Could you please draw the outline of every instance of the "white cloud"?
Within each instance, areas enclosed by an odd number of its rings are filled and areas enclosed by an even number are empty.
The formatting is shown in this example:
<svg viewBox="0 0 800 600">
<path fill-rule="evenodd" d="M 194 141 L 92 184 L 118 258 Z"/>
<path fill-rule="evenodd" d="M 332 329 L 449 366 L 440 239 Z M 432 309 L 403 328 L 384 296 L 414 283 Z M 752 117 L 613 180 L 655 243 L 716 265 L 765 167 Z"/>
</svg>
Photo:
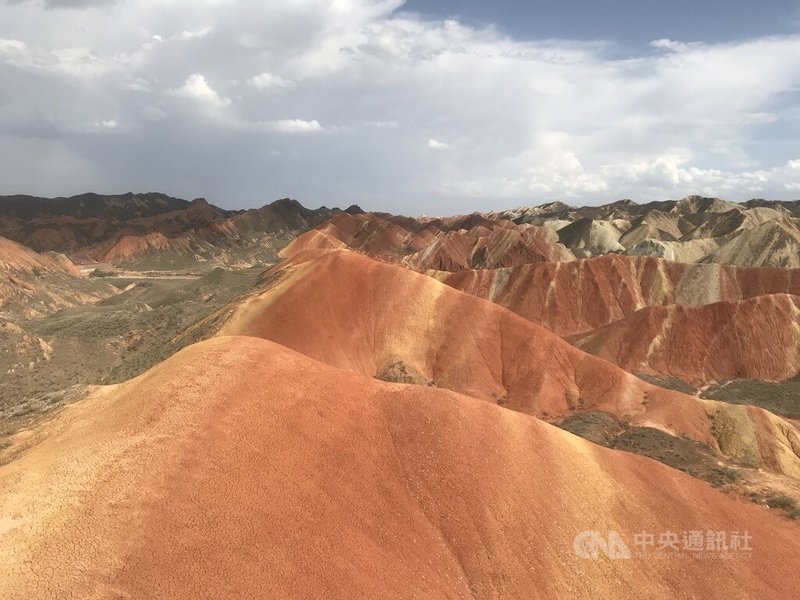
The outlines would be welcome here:
<svg viewBox="0 0 800 600">
<path fill-rule="evenodd" d="M 707 190 L 736 199 L 758 196 L 787 198 L 797 194 L 799 160 L 789 142 L 800 137 L 800 36 L 771 37 L 719 44 L 660 40 L 625 56 L 609 43 L 511 39 L 494 29 L 396 12 L 401 0 L 256 2 L 249 0 L 129 1 L 71 11 L 43 10 L 41 2 L 0 3 L 0 87 L 15 90 L 0 105 L 0 136 L 40 137 L 63 154 L 69 149 L 113 188 L 160 188 L 179 195 L 219 195 L 230 199 L 292 194 L 312 202 L 376 200 L 375 207 L 402 212 L 464 210 L 463 197 L 475 197 L 475 209 L 566 197 L 577 203 L 628 197 L 643 201 Z M 97 121 L 97 115 L 112 115 L 120 126 L 88 147 L 76 134 Z M 192 162 L 175 164 L 176 148 L 194 147 Z M 294 171 L 282 161 L 261 164 L 273 149 L 290 158 Z M 3 184 L 21 190 L 29 184 L 12 171 Z M 64 170 L 53 170 L 52 194 L 62 193 Z M 237 169 L 220 170 L 217 165 L 234 163 Z M 433 162 L 427 148 L 441 151 Z M 325 135 L 283 135 L 325 131 Z"/>
<path fill-rule="evenodd" d="M 262 90 L 279 89 L 290 89 L 296 86 L 293 81 L 285 79 L 279 76 L 266 72 L 260 74 L 255 76 L 250 79 L 251 84 L 257 88 Z"/>
<path fill-rule="evenodd" d="M 675 52 L 684 52 L 688 50 L 699 48 L 703 45 L 697 42 L 693 43 L 689 43 L 676 41 L 670 39 L 662 38 L 651 42 L 650 46 L 654 48 Z"/>
<path fill-rule="evenodd" d="M 800 190 L 800 179 L 796 172 L 800 167 L 800 161 L 790 161 L 784 165 L 768 169 L 738 170 L 705 169 L 692 166 L 690 157 L 679 154 L 665 154 L 646 161 L 617 163 L 601 165 L 595 170 L 586 170 L 578 157 L 569 151 L 542 164 L 527 169 L 518 177 L 506 177 L 488 178 L 482 181 L 468 178 L 454 184 L 444 184 L 441 189 L 446 193 L 456 193 L 474 197 L 494 196 L 509 199 L 541 194 L 569 199 L 578 199 L 615 190 L 637 190 L 637 198 L 645 200 L 677 198 L 696 193 L 705 195 L 739 198 L 763 197 L 766 192 L 779 194 Z M 625 194 L 616 194 L 617 199 Z"/>
<path fill-rule="evenodd" d="M 98 127 L 99 126 L 106 129 L 116 129 L 120 126 L 119 125 L 115 120 L 112 119 L 108 120 L 103 120 L 98 123 Z"/>
<path fill-rule="evenodd" d="M 513 174 L 479 180 L 467 178 L 459 182 L 443 184 L 442 190 L 447 193 L 459 193 L 467 196 L 482 197 L 518 198 L 533 195 L 555 195 L 565 198 L 579 198 L 587 194 L 605 193 L 609 188 L 609 183 L 604 173 L 587 172 L 578 156 L 570 151 L 565 151 L 539 164 L 530 156 L 525 159 L 534 164 L 524 168 L 507 169 Z"/>
<path fill-rule="evenodd" d="M 49 63 L 48 68 L 61 73 L 80 78 L 96 78 L 111 72 L 115 67 L 113 60 L 98 56 L 89 48 L 85 47 L 56 48 L 50 52 L 52 59 Z"/>
<path fill-rule="evenodd" d="M 28 45 L 21 41 L 12 39 L 0 39 L 0 55 L 17 55 L 26 54 L 28 51 Z"/>
<path fill-rule="evenodd" d="M 221 108 L 230 106 L 231 102 L 229 98 L 220 96 L 209 84 L 203 74 L 193 74 L 188 77 L 183 85 L 171 92 L 173 95 L 193 99 L 214 108 Z"/>
<path fill-rule="evenodd" d="M 317 120 L 308 121 L 299 119 L 286 119 L 282 120 L 278 120 L 265 123 L 265 127 L 270 130 L 283 133 L 309 133 L 323 131 L 324 129 Z"/>
<path fill-rule="evenodd" d="M 214 29 L 210 26 L 206 26 L 199 29 L 192 31 L 185 30 L 180 33 L 176 38 L 183 41 L 187 41 L 204 38 Z M 153 36 L 156 37 L 161 37 L 159 36 Z"/>
</svg>

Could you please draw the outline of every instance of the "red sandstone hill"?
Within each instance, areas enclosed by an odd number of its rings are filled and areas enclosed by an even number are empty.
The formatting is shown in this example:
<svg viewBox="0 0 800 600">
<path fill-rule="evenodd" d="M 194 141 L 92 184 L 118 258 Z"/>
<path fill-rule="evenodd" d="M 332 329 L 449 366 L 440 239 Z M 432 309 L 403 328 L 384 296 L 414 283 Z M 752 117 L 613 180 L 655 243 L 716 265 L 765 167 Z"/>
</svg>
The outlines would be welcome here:
<svg viewBox="0 0 800 600">
<path fill-rule="evenodd" d="M 679 379 L 698 386 L 721 380 L 743 378 L 779 381 L 792 377 L 800 371 L 800 297 L 783 294 L 761 296 L 733 302 L 722 302 L 699 306 L 672 305 L 647 307 L 607 326 L 570 340 L 579 348 L 614 363 L 631 372 L 651 373 Z"/>
<path fill-rule="evenodd" d="M 648 384 L 610 364 L 582 352 L 546 330 L 494 304 L 457 291 L 423 275 L 348 250 L 307 255 L 309 260 L 278 265 L 266 273 L 266 287 L 221 311 L 224 319 L 219 335 L 244 335 L 267 338 L 321 361 L 368 376 L 406 378 L 416 382 L 434 384 L 534 414 L 554 417 L 569 413 L 579 404 L 625 414 L 639 412 Z M 682 395 L 655 388 L 666 399 L 683 399 Z"/>
<path fill-rule="evenodd" d="M 0 237 L 0 273 L 14 273 L 53 272 L 75 276 L 79 275 L 79 271 L 69 259 L 62 255 L 54 253 L 48 253 L 40 254 L 16 242 Z"/>
<path fill-rule="evenodd" d="M 490 268 L 507 267 L 535 262 L 574 260 L 572 253 L 558 243 L 558 236 L 550 230 L 542 227 L 526 226 L 496 226 L 489 228 L 480 226 L 467 230 L 452 231 L 439 234 L 428 246 L 413 254 L 403 258 L 402 263 L 417 270 L 433 269 L 451 271 L 459 271 L 474 268 Z"/>
<path fill-rule="evenodd" d="M 700 305 L 723 301 L 734 301 L 766 294 L 787 294 L 800 295 L 800 269 L 762 268 L 749 268 L 704 264 L 691 265 L 666 261 L 658 258 L 610 255 L 591 259 L 557 263 L 533 263 L 506 269 L 474 270 L 456 273 L 432 272 L 432 276 L 452 287 L 495 302 L 532 321 L 541 324 L 559 335 L 567 336 L 587 333 L 610 324 L 648 306 L 664 306 L 673 304 Z"/>
<path fill-rule="evenodd" d="M 782 473 L 800 475 L 800 436 L 794 425 L 756 407 L 719 407 L 685 395 L 653 386 L 610 363 L 580 351 L 561 338 L 495 304 L 458 291 L 413 271 L 348 251 L 333 251 L 321 254 L 309 252 L 267 272 L 264 287 L 217 313 L 207 323 L 216 323 L 221 335 L 248 335 L 272 340 L 320 361 L 367 376 L 442 387 L 551 420 L 583 411 L 602 410 L 637 424 L 660 428 L 671 434 L 701 441 L 726 454 L 730 448 L 730 439 L 718 440 L 709 413 L 737 411 L 734 430 L 752 432 L 746 443 L 755 458 L 752 464 Z"/>
<path fill-rule="evenodd" d="M 13 320 L 39 317 L 70 306 L 94 301 L 112 294 L 111 286 L 97 282 L 89 282 L 80 278 L 80 273 L 76 266 L 65 256 L 50 252 L 41 254 L 13 241 L 0 237 L 0 320 L 9 319 Z"/>
<path fill-rule="evenodd" d="M 800 593 L 795 573 L 800 546 L 798 526 L 759 507 L 735 500 L 684 474 L 644 458 L 601 448 L 530 417 L 442 390 L 385 383 L 324 365 L 267 341 L 250 338 L 219 338 L 190 347 L 126 385 L 98 389 L 28 435 L 25 447 L 0 468 L 0 596 L 7 599 L 94 598 L 503 598 L 597 599 L 634 593 L 645 598 L 796 598 Z M 574 552 L 575 535 L 586 530 L 618 533 L 634 553 L 636 534 L 698 531 L 744 532 L 751 537 L 752 552 L 746 560 L 704 560 L 686 552 L 681 560 L 580 558 Z"/>
<path fill-rule="evenodd" d="M 341 214 L 300 236 L 280 253 L 286 258 L 304 251 L 337 248 L 349 248 L 365 254 L 400 263 L 418 270 L 432 269 L 454 271 L 476 268 L 491 268 L 520 265 L 532 262 L 575 260 L 573 254 L 558 243 L 558 235 L 546 228 L 527 225 L 517 225 L 509 221 L 488 219 L 479 215 L 473 215 L 443 219 L 413 219 L 375 213 L 353 214 Z"/>
</svg>

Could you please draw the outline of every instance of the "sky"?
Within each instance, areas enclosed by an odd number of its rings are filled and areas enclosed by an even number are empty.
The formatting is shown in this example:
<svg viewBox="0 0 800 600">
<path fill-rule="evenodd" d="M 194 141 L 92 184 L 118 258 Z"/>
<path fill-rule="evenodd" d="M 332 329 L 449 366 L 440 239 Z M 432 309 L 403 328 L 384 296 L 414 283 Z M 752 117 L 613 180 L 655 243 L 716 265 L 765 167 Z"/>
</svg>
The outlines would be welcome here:
<svg viewBox="0 0 800 600">
<path fill-rule="evenodd" d="M 515 0 L 408 0 L 403 10 L 415 11 L 429 18 L 457 18 L 474 26 L 495 25 L 505 33 L 521 40 L 556 38 L 578 40 L 611 40 L 635 50 L 636 45 L 648 45 L 651 41 L 663 38 L 700 41 L 708 43 L 731 42 L 761 36 L 790 35 L 797 32 L 800 15 L 800 2 L 786 0 L 755 2 L 751 0 L 617 0 L 541 0 L 537 1 Z"/>
<path fill-rule="evenodd" d="M 358 204 L 366 209 L 408 214 L 448 214 L 563 201 L 574 205 L 597 204 L 628 198 L 639 202 L 678 198 L 694 193 L 731 199 L 800 199 L 800 5 L 796 2 L 656 1 L 385 0 L 0 0 L 0 194 L 68 195 L 85 192 L 160 191 L 183 198 L 201 197 L 227 208 L 257 207 L 280 197 L 294 197 L 310 207 Z"/>
</svg>

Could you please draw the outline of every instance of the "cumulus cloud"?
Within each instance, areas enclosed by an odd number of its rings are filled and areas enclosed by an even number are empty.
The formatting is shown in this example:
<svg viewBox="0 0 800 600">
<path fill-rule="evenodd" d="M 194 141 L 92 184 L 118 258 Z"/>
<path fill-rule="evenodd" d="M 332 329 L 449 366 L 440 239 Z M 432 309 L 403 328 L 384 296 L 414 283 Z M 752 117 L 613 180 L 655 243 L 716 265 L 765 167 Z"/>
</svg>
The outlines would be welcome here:
<svg viewBox="0 0 800 600">
<path fill-rule="evenodd" d="M 196 39 L 200 39 L 205 37 L 214 29 L 210 26 L 206 26 L 196 30 L 191 31 L 185 30 L 180 33 L 176 38 L 183 41 L 187 41 Z M 159 40 L 160 42 L 160 36 L 158 36 Z"/>
<path fill-rule="evenodd" d="M 446 143 L 437 140 L 433 138 L 428 138 L 428 147 L 432 149 L 439 150 L 445 150 L 450 149 L 450 146 Z"/>
<path fill-rule="evenodd" d="M 229 106 L 231 102 L 230 98 L 220 96 L 209 84 L 203 74 L 192 74 L 186 80 L 183 85 L 178 88 L 171 91 L 172 95 L 196 100 L 209 106 L 215 108 L 221 108 Z"/>
<path fill-rule="evenodd" d="M 61 159 L 39 178 L 53 195 L 79 190 L 62 165 L 79 164 L 96 189 L 160 189 L 183 196 L 204 195 L 228 205 L 259 204 L 272 197 L 293 195 L 313 204 L 361 202 L 368 207 L 405 212 L 453 212 L 562 199 L 590 203 L 626 197 L 643 200 L 670 198 L 697 192 L 743 200 L 751 196 L 792 198 L 800 188 L 799 158 L 791 144 L 800 134 L 800 36 L 773 37 L 718 44 L 664 39 L 625 54 L 609 43 L 511 39 L 494 29 L 403 13 L 401 0 L 257 2 L 250 0 L 92 3 L 51 0 L 50 6 L 70 4 L 82 10 L 47 10 L 40 1 L 0 5 L 0 88 L 15 92 L 0 98 L 0 131 L 6 151 L 15 139 L 28 148 L 51 148 Z M 11 170 L 3 180 L 6 191 L 26 191 L 29 181 Z M 117 128 L 105 128 L 97 116 L 113 115 Z M 87 135 L 93 130 L 113 130 L 115 135 Z"/>
<path fill-rule="evenodd" d="M 491 189 L 501 197 L 516 198 L 526 192 L 551 194 L 568 199 L 579 199 L 614 190 L 637 190 L 641 198 L 650 199 L 675 198 L 695 193 L 704 195 L 737 198 L 761 197 L 767 189 L 773 195 L 788 197 L 785 192 L 800 191 L 800 161 L 790 161 L 783 165 L 766 169 L 736 171 L 692 166 L 688 158 L 680 155 L 667 154 L 644 161 L 602 165 L 597 170 L 587 171 L 574 155 L 568 153 L 538 167 L 528 169 L 521 177 L 490 180 L 481 185 L 468 179 L 460 189 L 464 194 L 487 195 Z"/>
<path fill-rule="evenodd" d="M 0 54 L 9 55 L 18 55 L 25 54 L 29 51 L 26 43 L 17 40 L 0 39 Z"/>
<path fill-rule="evenodd" d="M 255 87 L 262 90 L 279 89 L 290 89 L 295 87 L 295 83 L 280 76 L 272 74 L 267 72 L 263 72 L 251 78 L 250 81 Z"/>
</svg>

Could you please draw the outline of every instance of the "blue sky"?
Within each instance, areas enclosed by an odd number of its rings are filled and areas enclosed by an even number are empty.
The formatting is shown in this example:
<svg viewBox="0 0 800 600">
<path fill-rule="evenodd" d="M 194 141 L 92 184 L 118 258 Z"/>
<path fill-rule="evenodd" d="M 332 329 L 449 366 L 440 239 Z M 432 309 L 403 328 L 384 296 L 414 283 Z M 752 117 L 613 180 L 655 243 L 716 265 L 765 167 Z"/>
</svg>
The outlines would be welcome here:
<svg viewBox="0 0 800 600">
<path fill-rule="evenodd" d="M 435 18 L 456 18 L 478 25 L 494 24 L 510 36 L 527 39 L 548 38 L 591 40 L 603 39 L 617 42 L 624 46 L 646 45 L 653 39 L 667 38 L 711 43 L 733 41 L 754 37 L 796 33 L 800 27 L 800 3 L 783 0 L 760 2 L 741 0 L 608 0 L 600 2 L 591 0 L 492 0 L 408 0 L 403 8 Z"/>
<path fill-rule="evenodd" d="M 119 0 L 0 0 L 0 193 L 64 195 L 82 192 L 160 191 L 187 198 L 202 196 L 223 207 L 249 207 L 290 195 L 311 206 L 360 204 L 366 208 L 411 214 L 449 214 L 560 201 L 591 205 L 627 197 L 640 201 L 678 198 L 695 192 L 735 200 L 800 198 L 800 31 L 796 4 L 727 2 L 466 2 L 402 0 Z"/>
</svg>

